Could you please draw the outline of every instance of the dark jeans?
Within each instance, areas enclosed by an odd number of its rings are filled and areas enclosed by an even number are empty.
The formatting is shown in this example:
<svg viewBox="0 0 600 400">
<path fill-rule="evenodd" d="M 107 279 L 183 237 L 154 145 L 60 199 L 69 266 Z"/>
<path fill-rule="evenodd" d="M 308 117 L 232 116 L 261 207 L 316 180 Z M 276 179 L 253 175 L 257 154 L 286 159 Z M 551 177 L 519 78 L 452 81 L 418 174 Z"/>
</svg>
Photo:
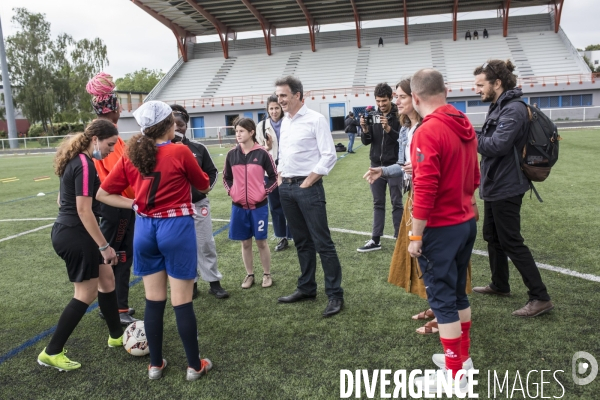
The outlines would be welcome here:
<svg viewBox="0 0 600 400">
<path fill-rule="evenodd" d="M 325 194 L 321 179 L 309 188 L 300 188 L 301 182 L 289 183 L 283 183 L 279 187 L 281 202 L 290 229 L 293 236 L 298 255 L 301 271 L 297 286 L 298 290 L 304 294 L 313 295 L 317 293 L 317 284 L 315 279 L 316 265 L 316 253 L 319 252 L 325 279 L 325 292 L 329 299 L 343 299 L 343 291 L 341 287 L 342 273 L 340 262 L 328 227 Z"/>
<path fill-rule="evenodd" d="M 381 177 L 374 182 L 370 186 L 372 192 L 374 208 L 373 217 L 373 223 L 372 236 L 382 236 L 384 231 L 385 219 L 385 208 L 387 187 L 389 184 L 392 207 L 392 216 L 394 228 L 394 236 L 397 237 L 401 220 L 402 220 L 403 209 L 402 196 L 403 176 L 396 178 L 389 178 Z"/>
<path fill-rule="evenodd" d="M 269 207 L 271 214 L 273 227 L 275 236 L 279 238 L 285 238 L 290 239 L 292 238 L 290 230 L 287 225 L 286 220 L 280 199 L 279 189 L 277 186 L 268 196 Z M 265 182 L 268 182 L 268 177 L 265 177 Z"/>
<path fill-rule="evenodd" d="M 128 300 L 131 268 L 133 260 L 133 241 L 135 222 L 135 214 L 133 210 L 112 207 L 102 203 L 101 208 L 102 221 L 101 219 L 100 228 L 105 238 L 114 250 L 124 252 L 125 262 L 120 261 L 113 268 L 115 279 L 115 288 L 117 293 L 118 305 L 119 310 L 125 310 L 129 308 Z"/>
<path fill-rule="evenodd" d="M 513 263 L 521 275 L 524 283 L 528 289 L 529 299 L 546 301 L 550 299 L 532 255 L 520 233 L 520 211 L 523 194 L 498 201 L 484 201 L 484 211 L 483 234 L 484 239 L 488 244 L 488 250 L 492 277 L 491 288 L 501 292 L 510 292 L 508 257 Z"/>
</svg>

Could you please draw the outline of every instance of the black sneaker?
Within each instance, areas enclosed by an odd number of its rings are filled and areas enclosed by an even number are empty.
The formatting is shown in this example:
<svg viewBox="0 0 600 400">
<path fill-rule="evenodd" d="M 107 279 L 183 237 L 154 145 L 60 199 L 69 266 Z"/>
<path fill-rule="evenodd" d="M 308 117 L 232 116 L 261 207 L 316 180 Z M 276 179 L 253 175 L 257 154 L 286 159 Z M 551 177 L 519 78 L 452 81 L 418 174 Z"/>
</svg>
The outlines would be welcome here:
<svg viewBox="0 0 600 400">
<path fill-rule="evenodd" d="M 366 242 L 364 246 L 357 249 L 358 252 L 368 252 L 378 250 L 382 249 L 381 248 L 381 243 L 377 243 L 373 240 L 371 239 Z"/>
<path fill-rule="evenodd" d="M 282 238 L 278 243 L 274 250 L 275 252 L 281 251 L 286 249 L 290 246 L 289 245 L 287 238 Z"/>
<path fill-rule="evenodd" d="M 208 293 L 213 295 L 218 299 L 224 299 L 229 297 L 229 295 L 227 291 L 221 287 L 217 287 L 219 288 L 210 288 L 208 291 Z"/>
<path fill-rule="evenodd" d="M 120 321 L 121 325 L 127 326 L 134 322 L 138 321 L 139 320 L 132 317 L 132 316 L 125 312 L 126 313 L 119 313 Z"/>
</svg>

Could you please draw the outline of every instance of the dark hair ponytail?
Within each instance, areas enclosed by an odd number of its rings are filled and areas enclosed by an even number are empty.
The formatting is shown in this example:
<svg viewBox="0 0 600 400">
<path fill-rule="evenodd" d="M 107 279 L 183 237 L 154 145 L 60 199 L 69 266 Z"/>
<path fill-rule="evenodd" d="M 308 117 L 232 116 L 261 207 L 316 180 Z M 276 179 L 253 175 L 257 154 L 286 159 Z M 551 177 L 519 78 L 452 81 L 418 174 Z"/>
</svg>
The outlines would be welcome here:
<svg viewBox="0 0 600 400">
<path fill-rule="evenodd" d="M 142 175 L 147 175 L 154 171 L 156 164 L 156 155 L 158 151 L 156 144 L 156 140 L 166 134 L 174 125 L 174 120 L 173 113 L 166 118 L 155 125 L 145 129 L 144 134 L 139 134 L 134 136 L 128 141 L 127 154 L 133 165 L 139 170 Z"/>
</svg>

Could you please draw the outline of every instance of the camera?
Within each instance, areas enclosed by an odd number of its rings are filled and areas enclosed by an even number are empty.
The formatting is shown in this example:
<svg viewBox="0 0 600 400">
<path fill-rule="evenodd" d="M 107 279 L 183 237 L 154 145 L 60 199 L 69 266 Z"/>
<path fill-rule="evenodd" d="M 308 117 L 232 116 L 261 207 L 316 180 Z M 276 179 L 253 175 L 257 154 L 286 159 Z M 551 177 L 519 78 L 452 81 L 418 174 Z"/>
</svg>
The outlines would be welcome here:
<svg viewBox="0 0 600 400">
<path fill-rule="evenodd" d="M 364 118 L 368 126 L 371 126 L 375 124 L 381 124 L 380 119 L 382 115 L 380 112 L 374 111 L 373 112 L 369 112 L 365 114 Z"/>
</svg>

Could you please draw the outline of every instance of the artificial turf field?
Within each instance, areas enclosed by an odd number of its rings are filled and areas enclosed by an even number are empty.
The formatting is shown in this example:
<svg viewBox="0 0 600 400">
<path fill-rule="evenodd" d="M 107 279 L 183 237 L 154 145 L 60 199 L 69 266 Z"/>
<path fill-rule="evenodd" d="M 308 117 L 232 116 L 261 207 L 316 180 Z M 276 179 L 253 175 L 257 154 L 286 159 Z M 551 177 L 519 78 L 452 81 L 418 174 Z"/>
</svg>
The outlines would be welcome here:
<svg viewBox="0 0 600 400">
<path fill-rule="evenodd" d="M 265 289 L 255 284 L 249 291 L 239 288 L 245 275 L 239 244 L 228 239 L 226 227 L 231 205 L 222 185 L 218 183 L 210 195 L 215 236 L 223 285 L 232 297 L 221 301 L 206 293 L 209 284 L 200 282 L 201 296 L 193 302 L 198 322 L 200 350 L 215 366 L 208 376 L 192 383 L 185 381 L 186 358 L 177 333 L 173 309 L 166 307 L 163 356 L 170 362 L 161 381 L 148 381 L 146 369 L 148 358 L 131 356 L 122 349 L 107 348 L 108 330 L 95 309 L 86 315 L 67 343 L 68 357 L 82 363 L 81 369 L 67 373 L 39 366 L 35 358 L 49 340 L 48 332 L 55 324 L 74 291 L 61 260 L 53 251 L 50 240 L 50 220 L 15 221 L 56 217 L 58 180 L 52 171 L 52 155 L 0 156 L 0 179 L 15 177 L 20 180 L 0 185 L 0 399 L 340 399 L 340 370 L 406 370 L 435 368 L 430 355 L 441 352 L 438 335 L 422 336 L 414 332 L 422 323 L 410 320 L 410 316 L 428 308 L 425 301 L 386 282 L 395 241 L 383 238 L 383 250 L 364 254 L 356 251 L 369 237 L 372 219 L 372 201 L 368 185 L 361 177 L 368 167 L 368 147 L 360 146 L 356 154 L 341 158 L 325 181 L 329 224 L 342 263 L 345 310 L 329 320 L 320 316 L 328 301 L 324 295 L 322 270 L 317 270 L 319 293 L 316 301 L 284 305 L 277 303 L 277 297 L 293 292 L 300 267 L 294 249 L 272 254 L 273 287 Z M 562 130 L 561 156 L 548 181 L 536 185 L 545 203 L 525 197 L 522 210 L 522 232 L 537 262 L 594 276 L 585 279 L 543 269 L 541 273 L 556 306 L 552 313 L 533 319 L 518 319 L 509 314 L 527 302 L 526 290 L 515 268 L 511 266 L 512 298 L 487 297 L 475 294 L 470 296 L 473 314 L 471 355 L 479 374 L 478 397 L 488 399 L 488 384 L 493 398 L 493 380 L 488 383 L 488 372 L 496 371 L 501 380 L 509 370 L 508 385 L 501 394 L 497 386 L 497 398 L 540 398 L 540 370 L 546 370 L 543 396 L 567 399 L 600 399 L 600 377 L 584 387 L 573 384 L 571 359 L 574 353 L 583 350 L 600 359 L 599 312 L 600 296 L 600 208 L 598 199 L 600 152 L 599 130 Z M 489 284 L 488 258 L 481 255 L 473 255 L 473 285 Z M 142 283 L 132 285 L 130 303 L 141 319 L 145 308 Z M 221 170 L 227 149 L 211 148 L 215 163 Z M 475 250 L 486 251 L 480 224 Z M 255 274 L 260 281 L 261 267 L 255 250 Z M 394 234 L 389 212 L 385 234 Z M 51 176 L 49 180 L 33 182 L 39 176 Z M 378 380 L 374 398 L 381 398 Z M 522 392 L 515 372 L 519 371 L 523 388 Z M 36 231 L 16 237 L 10 237 L 42 227 Z M 386 392 L 394 392 L 393 377 L 392 382 Z M 360 395 L 367 399 L 363 384 Z"/>
</svg>

